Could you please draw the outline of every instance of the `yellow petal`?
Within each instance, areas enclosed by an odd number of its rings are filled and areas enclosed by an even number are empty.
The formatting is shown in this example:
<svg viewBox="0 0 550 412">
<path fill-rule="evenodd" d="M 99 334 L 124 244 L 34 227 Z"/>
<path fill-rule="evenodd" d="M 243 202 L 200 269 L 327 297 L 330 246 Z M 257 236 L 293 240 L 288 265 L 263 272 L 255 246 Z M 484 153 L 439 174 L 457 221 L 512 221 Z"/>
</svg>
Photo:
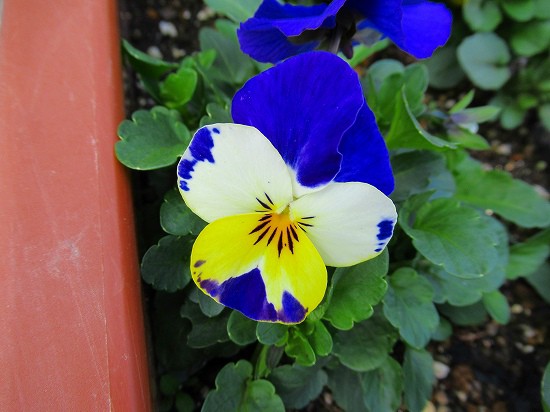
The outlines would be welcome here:
<svg viewBox="0 0 550 412">
<path fill-rule="evenodd" d="M 288 214 L 267 213 L 263 214 L 256 213 L 232 216 L 220 219 L 211 223 L 201 232 L 194 245 L 191 257 L 191 271 L 194 280 L 201 290 L 220 303 L 237 310 L 254 320 L 287 323 L 299 323 L 321 302 L 326 288 L 327 278 L 326 268 L 319 254 L 307 236 L 289 219 Z"/>
</svg>

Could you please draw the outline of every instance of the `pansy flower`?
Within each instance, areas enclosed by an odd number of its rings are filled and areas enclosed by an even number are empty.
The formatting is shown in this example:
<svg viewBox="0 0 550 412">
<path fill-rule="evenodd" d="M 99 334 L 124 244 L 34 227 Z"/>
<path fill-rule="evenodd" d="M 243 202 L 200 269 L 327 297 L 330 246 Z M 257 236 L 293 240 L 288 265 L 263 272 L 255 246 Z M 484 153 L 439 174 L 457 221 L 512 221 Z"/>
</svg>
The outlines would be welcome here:
<svg viewBox="0 0 550 412">
<path fill-rule="evenodd" d="M 254 16 L 241 24 L 237 32 L 242 50 L 258 61 L 276 63 L 290 56 L 322 47 L 333 52 L 340 50 L 349 58 L 353 54 L 352 43 L 356 41 L 371 42 L 381 36 L 390 38 L 399 48 L 418 58 L 426 58 L 431 56 L 437 47 L 444 45 L 450 36 L 452 17 L 450 12 L 443 4 L 424 0 L 333 0 L 328 4 L 305 6 L 282 4 L 275 0 L 264 0 Z"/>
<path fill-rule="evenodd" d="M 215 124 L 202 127 L 196 133 L 178 165 L 178 186 L 185 202 L 196 214 L 209 223 L 194 242 L 190 264 L 193 279 L 200 289 L 220 303 L 237 310 L 254 320 L 298 324 L 322 301 L 327 283 L 326 265 L 339 267 L 353 265 L 377 256 L 390 240 L 396 219 L 396 209 L 387 195 L 393 190 L 394 183 L 387 150 L 372 113 L 366 104 L 357 75 L 342 59 L 327 52 L 310 52 L 289 59 L 249 80 L 233 98 L 232 113 L 235 124 Z"/>
</svg>

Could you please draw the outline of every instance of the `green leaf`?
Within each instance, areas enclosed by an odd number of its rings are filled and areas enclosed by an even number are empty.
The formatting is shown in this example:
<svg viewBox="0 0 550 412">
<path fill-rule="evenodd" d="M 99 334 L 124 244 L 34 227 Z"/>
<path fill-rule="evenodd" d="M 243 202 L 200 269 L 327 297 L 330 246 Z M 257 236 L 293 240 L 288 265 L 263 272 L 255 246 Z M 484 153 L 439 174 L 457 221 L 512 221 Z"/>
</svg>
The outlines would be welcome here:
<svg viewBox="0 0 550 412">
<path fill-rule="evenodd" d="M 363 373 L 361 381 L 363 390 L 363 400 L 368 410 L 373 411 L 394 411 L 398 409 L 401 403 L 401 394 L 403 386 L 403 373 L 401 367 L 397 361 L 390 357 L 386 357 L 383 362 L 377 369 Z"/>
<path fill-rule="evenodd" d="M 261 4 L 261 0 L 239 0 L 237 3 L 233 0 L 205 0 L 206 4 L 215 11 L 220 14 L 228 17 L 237 23 L 243 22 L 254 15 L 254 14 Z"/>
<path fill-rule="evenodd" d="M 135 48 L 126 40 L 122 40 L 122 49 L 133 69 L 140 74 L 147 77 L 158 78 L 170 70 L 176 69 L 179 64 L 164 61 L 153 57 Z"/>
<path fill-rule="evenodd" d="M 356 324 L 353 328 L 348 331 L 338 331 L 334 336 L 334 345 L 333 352 L 340 360 L 342 364 L 355 371 L 366 371 L 378 368 L 385 360 L 392 348 L 396 340 L 397 336 L 396 332 L 383 316 L 376 315 L 364 321 Z"/>
<path fill-rule="evenodd" d="M 429 79 L 428 70 L 424 64 L 414 63 L 405 67 L 404 74 L 404 88 L 406 100 L 409 105 L 411 113 L 416 117 L 425 111 L 425 106 L 423 102 L 425 97 L 424 95 L 428 87 Z"/>
<path fill-rule="evenodd" d="M 288 341 L 285 347 L 285 352 L 289 357 L 294 358 L 299 365 L 306 366 L 311 366 L 315 364 L 316 358 L 315 352 L 307 338 L 298 327 L 290 327 L 289 332 Z"/>
<path fill-rule="evenodd" d="M 424 63 L 428 69 L 430 86 L 439 89 L 448 89 L 456 86 L 464 79 L 465 75 L 457 59 L 456 47 L 452 45 L 448 45 L 444 47 L 436 50 L 430 59 L 427 59 Z"/>
<path fill-rule="evenodd" d="M 202 412 L 251 412 L 255 411 L 262 412 L 284 412 L 284 406 L 282 401 L 275 393 L 275 389 L 271 383 L 265 380 L 251 380 L 253 368 L 251 364 L 244 360 L 240 360 L 237 364 L 229 363 L 221 369 L 216 378 L 216 388 L 208 393 L 202 408 Z"/>
<path fill-rule="evenodd" d="M 452 326 L 448 320 L 442 317 L 440 317 L 440 321 L 438 326 L 432 335 L 431 339 L 433 340 L 442 342 L 446 340 L 452 335 L 453 331 Z"/>
<path fill-rule="evenodd" d="M 462 41 L 457 50 L 458 59 L 463 69 L 473 83 L 482 89 L 487 90 L 495 90 L 500 88 L 510 78 L 511 74 L 508 64 L 510 61 L 510 54 L 506 43 L 494 33 L 478 33 L 468 37 Z"/>
<path fill-rule="evenodd" d="M 181 316 L 188 319 L 192 322 L 192 329 L 188 336 L 188 345 L 193 348 L 205 348 L 220 342 L 225 342 L 229 340 L 227 332 L 227 322 L 231 311 L 224 311 L 220 316 L 210 317 L 204 315 L 199 306 L 190 301 L 186 301 L 182 307 L 180 313 Z"/>
<path fill-rule="evenodd" d="M 218 315 L 222 312 L 225 307 L 217 302 L 212 298 L 206 294 L 201 291 L 197 291 L 198 301 L 199 306 L 203 314 L 204 314 L 208 317 L 214 317 Z"/>
<path fill-rule="evenodd" d="M 531 22 L 528 24 L 517 23 L 512 29 L 510 40 L 510 45 L 515 53 L 521 56 L 530 57 L 549 49 L 550 43 L 550 20 Z"/>
<path fill-rule="evenodd" d="M 486 209 L 490 209 L 504 218 L 520 226 L 528 228 L 539 227 L 546 227 L 550 225 L 550 202 L 544 199 L 535 191 L 533 187 L 522 181 L 514 179 L 507 173 L 498 170 L 484 171 L 480 163 L 466 157 L 454 170 L 457 187 L 456 198 L 472 205 Z"/>
<path fill-rule="evenodd" d="M 535 7 L 533 0 L 500 0 L 501 6 L 508 15 L 513 19 L 517 21 L 524 22 L 528 21 L 534 17 Z"/>
<path fill-rule="evenodd" d="M 432 392 L 432 388 L 435 382 L 435 376 L 433 370 L 433 360 L 431 354 L 425 350 L 419 350 L 408 347 L 406 347 L 403 365 L 404 385 L 404 403 L 407 405 L 410 412 L 422 412 L 431 396 Z"/>
<path fill-rule="evenodd" d="M 189 264 L 192 242 L 190 239 L 184 237 L 166 236 L 161 239 L 157 245 L 151 246 L 144 256 L 141 265 L 141 274 L 144 281 L 149 284 L 157 290 L 172 292 L 183 288 L 188 284 L 191 279 Z"/>
<path fill-rule="evenodd" d="M 550 17 L 550 4 L 546 1 L 548 0 L 533 0 L 535 12 L 534 10 L 534 13 L 535 17 L 539 19 L 549 19 Z"/>
<path fill-rule="evenodd" d="M 446 166 L 445 158 L 439 153 L 428 151 L 411 151 L 391 156 L 391 162 L 395 180 L 395 189 L 391 196 L 392 200 L 397 202 L 406 200 L 413 195 L 428 191 L 434 179 L 443 175 L 451 175 Z M 450 176 L 451 181 L 453 176 Z"/>
<path fill-rule="evenodd" d="M 550 263 L 544 262 L 539 268 L 529 275 L 526 279 L 529 283 L 539 294 L 547 303 L 550 303 Z"/>
<path fill-rule="evenodd" d="M 522 243 L 513 245 L 510 249 L 510 257 L 506 271 L 507 279 L 515 279 L 521 276 L 529 276 L 539 268 L 546 260 L 550 255 L 550 229 L 546 229 Z"/>
<path fill-rule="evenodd" d="M 488 106 L 483 106 L 471 108 L 467 108 L 457 112 L 452 113 L 450 117 L 455 123 L 460 124 L 477 124 L 485 122 L 490 120 L 494 120 L 498 115 L 501 109 L 498 107 L 487 105 Z"/>
<path fill-rule="evenodd" d="M 392 325 L 399 329 L 399 333 L 404 340 L 412 346 L 416 348 L 420 348 L 426 345 L 439 322 L 439 317 L 436 308 L 432 302 L 433 294 L 433 289 L 430 283 L 424 278 L 420 276 L 412 268 L 400 268 L 390 276 L 388 291 L 383 301 L 383 309 L 386 317 Z"/>
<path fill-rule="evenodd" d="M 327 370 L 328 378 L 328 385 L 336 402 L 344 411 L 363 412 L 368 412 L 363 401 L 363 391 L 361 379 L 362 374 L 341 366 Z"/>
<path fill-rule="evenodd" d="M 457 145 L 432 135 L 423 129 L 411 111 L 408 104 L 404 88 L 397 96 L 394 114 L 389 131 L 386 136 L 386 142 L 389 149 L 398 149 L 402 148 L 415 149 L 427 149 L 434 150 L 445 147 L 453 148 Z"/>
<path fill-rule="evenodd" d="M 475 90 L 473 89 L 467 93 L 456 103 L 453 106 L 449 111 L 450 115 L 461 111 L 467 108 L 472 102 L 475 95 Z"/>
<path fill-rule="evenodd" d="M 207 224 L 189 209 L 183 200 L 177 188 L 175 188 L 166 193 L 163 204 L 161 205 L 160 214 L 160 223 L 164 231 L 170 234 L 181 236 L 190 234 L 191 235 L 198 235 Z"/>
<path fill-rule="evenodd" d="M 374 305 L 378 304 L 386 292 L 387 284 L 383 278 L 386 274 L 388 270 L 388 254 L 385 250 L 382 254 L 375 258 L 355 266 L 336 269 L 331 281 L 332 295 L 329 305 L 324 316 L 336 328 L 346 330 L 352 328 L 354 322 L 358 322 L 366 319 L 372 315 Z"/>
<path fill-rule="evenodd" d="M 173 109 L 181 107 L 191 100 L 196 88 L 198 80 L 198 76 L 195 70 L 188 68 L 181 68 L 175 73 L 169 74 L 164 82 L 161 83 L 159 92 L 161 98 L 167 107 Z"/>
<path fill-rule="evenodd" d="M 313 332 L 308 336 L 308 340 L 315 353 L 319 356 L 328 356 L 332 352 L 333 344 L 332 336 L 328 330 L 325 326 L 322 321 L 313 322 L 314 326 Z"/>
<path fill-rule="evenodd" d="M 228 107 L 224 107 L 217 103 L 208 103 L 206 107 L 206 111 L 207 115 L 202 117 L 200 123 L 200 127 L 207 125 L 218 123 L 232 123 L 233 121 Z"/>
<path fill-rule="evenodd" d="M 254 68 L 252 61 L 245 55 L 241 51 L 237 42 L 233 41 L 214 29 L 206 27 L 200 30 L 199 37 L 200 46 L 202 50 L 211 49 L 215 49 L 217 55 L 214 65 L 219 71 L 219 78 L 228 82 L 237 84 L 241 84 L 252 75 Z"/>
<path fill-rule="evenodd" d="M 458 145 L 463 148 L 475 150 L 486 150 L 490 148 L 490 146 L 486 139 L 479 135 L 459 125 L 458 130 L 449 131 L 448 138 L 450 141 Z"/>
<path fill-rule="evenodd" d="M 284 412 L 285 410 L 282 399 L 275 393 L 275 388 L 270 381 L 263 380 L 255 380 L 248 383 L 247 390 L 244 401 L 238 411 L 249 412 Z M 222 409 L 225 411 L 228 409 Z"/>
<path fill-rule="evenodd" d="M 369 46 L 364 44 L 360 44 L 354 47 L 353 52 L 353 57 L 350 59 L 344 58 L 348 63 L 351 67 L 355 67 L 364 62 L 367 58 L 376 53 L 383 50 L 388 47 L 390 43 L 389 39 L 385 38 Z"/>
<path fill-rule="evenodd" d="M 433 265 L 426 267 L 422 264 L 422 273 L 431 283 L 434 289 L 435 294 L 433 301 L 437 303 L 442 303 L 447 302 L 455 306 L 466 306 L 474 303 L 480 300 L 483 294 L 496 290 L 505 282 L 505 270 L 508 260 L 508 237 L 507 232 L 503 225 L 495 219 L 484 215 L 482 219 L 486 221 L 486 224 L 493 228 L 498 239 L 498 243 L 495 248 L 498 254 L 498 260 L 494 268 L 487 274 L 481 277 L 466 279 L 455 276 L 447 272 L 443 268 Z"/>
<path fill-rule="evenodd" d="M 187 128 L 180 121 L 180 117 L 177 112 L 161 107 L 155 107 L 149 111 L 141 110 L 135 112 L 132 116 L 132 120 L 125 120 L 119 125 L 118 134 L 121 140 L 116 143 L 115 150 L 118 159 L 127 167 L 138 170 L 147 170 L 156 169 L 174 164 L 183 153 L 189 143 L 191 137 Z"/>
<path fill-rule="evenodd" d="M 550 103 L 542 105 L 538 108 L 538 115 L 540 120 L 546 129 L 546 130 L 550 131 Z"/>
<path fill-rule="evenodd" d="M 550 410 L 550 363 L 548 363 L 545 368 L 543 376 L 541 383 L 541 392 L 542 404 L 546 412 L 546 410 Z"/>
<path fill-rule="evenodd" d="M 431 193 L 414 196 L 406 202 L 400 212 L 399 221 L 400 225 L 413 240 L 414 245 L 418 251 L 434 264 L 443 266 L 445 270 L 454 275 L 465 278 L 473 278 L 482 276 L 490 272 L 497 264 L 500 256 L 495 248 L 499 243 L 499 234 L 491 224 L 487 222 L 479 212 L 463 205 L 454 199 L 441 198 L 426 202 Z"/>
<path fill-rule="evenodd" d="M 274 345 L 282 341 L 286 341 L 288 335 L 288 331 L 289 327 L 285 325 L 276 323 L 257 322 L 256 335 L 259 342 L 265 345 Z"/>
<path fill-rule="evenodd" d="M 502 20 L 502 14 L 498 5 L 494 0 L 469 0 L 463 3 L 463 18 L 471 29 L 476 32 L 491 32 L 499 25 Z"/>
<path fill-rule="evenodd" d="M 487 311 L 492 318 L 497 322 L 501 324 L 507 324 L 510 318 L 510 308 L 507 301 L 505 296 L 497 290 L 487 293 L 483 294 L 483 298 L 482 301 Z"/>
<path fill-rule="evenodd" d="M 286 408 L 299 409 L 306 407 L 310 402 L 318 397 L 321 393 L 328 380 L 326 372 L 318 366 L 308 368 L 297 365 L 284 365 L 274 369 L 269 376 L 269 380 L 274 384 L 277 393 L 282 399 Z"/>
<path fill-rule="evenodd" d="M 191 412 L 194 410 L 195 406 L 195 402 L 191 396 L 186 393 L 180 392 L 176 395 L 176 397 L 174 403 L 175 408 L 176 407 L 177 412 Z"/>
<path fill-rule="evenodd" d="M 487 313 L 481 301 L 474 304 L 466 306 L 458 307 L 446 304 L 439 307 L 440 312 L 455 324 L 461 326 L 474 326 L 479 325 L 487 321 Z"/>
<path fill-rule="evenodd" d="M 244 346 L 252 343 L 256 341 L 256 329 L 257 323 L 237 311 L 231 311 L 227 325 L 227 332 L 230 339 L 235 343 L 241 346 Z"/>
</svg>

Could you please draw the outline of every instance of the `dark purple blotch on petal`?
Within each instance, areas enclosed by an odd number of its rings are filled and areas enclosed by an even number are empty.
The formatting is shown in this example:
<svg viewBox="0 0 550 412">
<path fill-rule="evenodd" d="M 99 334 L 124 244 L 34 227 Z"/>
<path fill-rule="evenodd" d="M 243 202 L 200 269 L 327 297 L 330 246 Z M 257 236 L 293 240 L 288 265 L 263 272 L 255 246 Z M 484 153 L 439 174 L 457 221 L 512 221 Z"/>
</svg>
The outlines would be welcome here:
<svg viewBox="0 0 550 412">
<path fill-rule="evenodd" d="M 208 161 L 211 163 L 215 162 L 213 157 L 211 151 L 214 146 L 214 142 L 211 134 L 211 130 L 207 127 L 203 127 L 196 132 L 193 138 L 189 147 L 189 150 L 192 156 L 198 161 Z"/>
<path fill-rule="evenodd" d="M 273 305 L 267 301 L 265 286 L 259 269 L 256 268 L 247 273 L 237 277 L 231 278 L 212 289 L 212 292 L 205 287 L 203 287 L 208 293 L 217 298 L 220 303 L 224 305 L 242 312 L 246 316 L 255 320 L 270 321 L 277 321 L 277 313 Z M 206 283 L 212 281 L 202 281 Z"/>
<path fill-rule="evenodd" d="M 379 232 L 377 235 L 378 240 L 382 241 L 387 239 L 391 237 L 393 233 L 394 221 L 392 220 L 382 220 L 377 226 L 379 230 Z"/>
<path fill-rule="evenodd" d="M 305 317 L 307 313 L 307 309 L 303 307 L 297 299 L 291 294 L 286 290 L 283 294 L 282 302 L 283 306 L 282 310 L 278 311 L 277 315 L 279 320 L 288 323 L 297 323 L 302 321 Z"/>
<path fill-rule="evenodd" d="M 184 191 L 189 191 L 189 188 L 186 181 L 192 179 L 192 173 L 196 164 L 201 161 L 207 161 L 211 163 L 215 163 L 212 153 L 212 148 L 214 147 L 214 143 L 211 132 L 218 134 L 221 132 L 215 127 L 211 130 L 207 127 L 203 127 L 196 132 L 189 147 L 189 152 L 193 159 L 185 158 L 181 159 L 178 165 L 178 175 L 181 180 L 179 183 L 179 187 Z"/>
</svg>

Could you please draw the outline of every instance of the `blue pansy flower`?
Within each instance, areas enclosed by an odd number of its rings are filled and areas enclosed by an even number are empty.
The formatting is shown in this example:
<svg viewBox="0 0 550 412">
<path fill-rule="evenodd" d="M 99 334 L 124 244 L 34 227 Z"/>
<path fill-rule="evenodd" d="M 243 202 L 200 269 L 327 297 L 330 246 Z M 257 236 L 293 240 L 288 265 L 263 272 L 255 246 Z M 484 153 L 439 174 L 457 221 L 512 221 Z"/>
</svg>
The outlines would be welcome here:
<svg viewBox="0 0 550 412">
<path fill-rule="evenodd" d="M 193 279 L 200 289 L 220 303 L 237 310 L 253 320 L 286 323 L 299 323 L 320 303 L 326 290 L 327 278 L 326 266 L 349 266 L 372 258 L 381 253 L 391 237 L 397 216 L 395 206 L 388 197 L 394 186 L 388 152 L 371 111 L 366 104 L 357 74 L 340 58 L 327 52 L 310 52 L 289 59 L 249 80 L 233 98 L 232 113 L 235 124 L 215 124 L 202 127 L 196 133 L 178 165 L 178 185 L 184 201 L 196 214 L 209 223 L 199 235 L 193 247 L 190 265 Z"/>
<path fill-rule="evenodd" d="M 302 6 L 280 3 L 276 0 L 264 0 L 253 17 L 242 23 L 237 32 L 242 50 L 258 61 L 276 63 L 290 56 L 320 48 L 326 48 L 333 52 L 340 50 L 350 58 L 352 51 L 352 42 L 364 40 L 371 41 L 373 32 L 390 39 L 401 49 L 418 58 L 426 58 L 431 56 L 436 48 L 445 44 L 450 35 L 452 16 L 449 10 L 442 4 L 424 0 L 334 0 L 329 3 L 310 6 Z"/>
</svg>

